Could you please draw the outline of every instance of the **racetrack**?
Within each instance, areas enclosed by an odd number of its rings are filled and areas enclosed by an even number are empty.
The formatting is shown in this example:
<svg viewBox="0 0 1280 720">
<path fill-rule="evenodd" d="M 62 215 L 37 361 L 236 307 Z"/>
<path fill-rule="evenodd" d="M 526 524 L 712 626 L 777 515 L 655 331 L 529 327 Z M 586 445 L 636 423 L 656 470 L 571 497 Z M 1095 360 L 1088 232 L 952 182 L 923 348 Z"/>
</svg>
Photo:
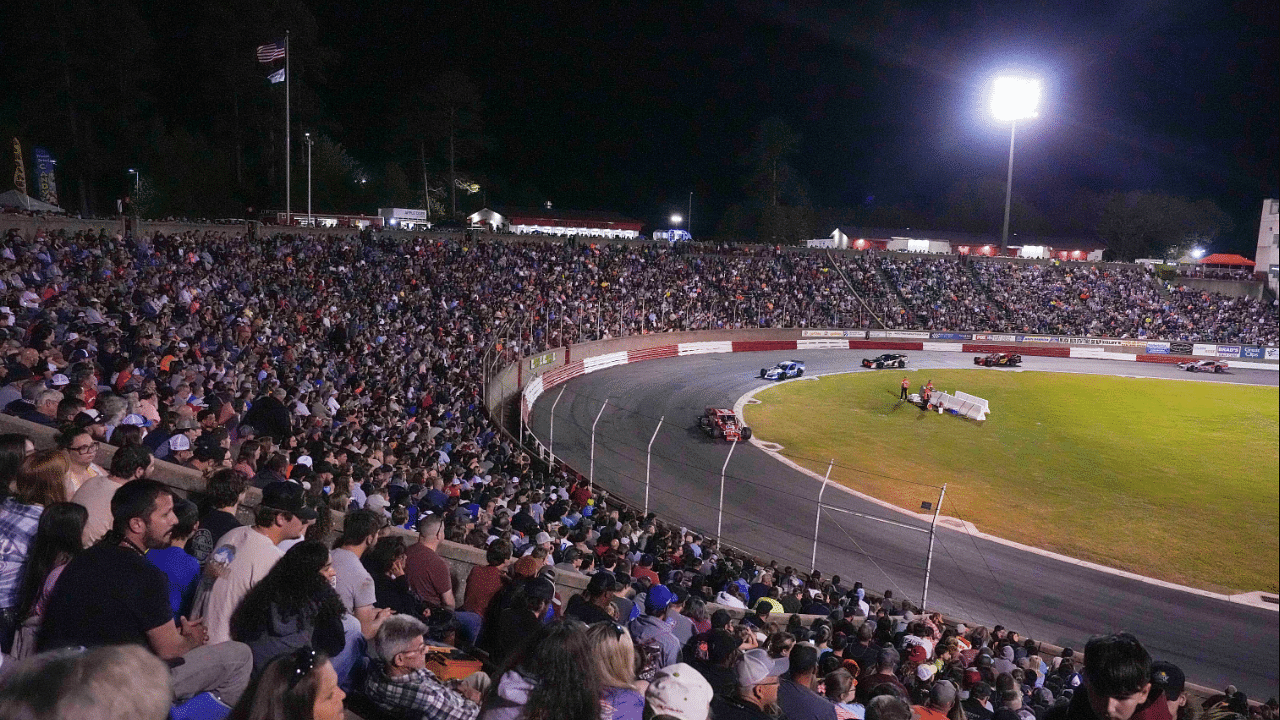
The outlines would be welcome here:
<svg viewBox="0 0 1280 720">
<path fill-rule="evenodd" d="M 986 624 L 1003 623 L 1044 641 L 1079 648 L 1091 634 L 1122 629 L 1138 633 L 1156 657 L 1179 663 L 1192 681 L 1219 687 L 1233 682 L 1255 698 L 1277 694 L 1280 659 L 1280 613 L 1107 573 L 940 526 L 935 545 L 928 607 Z M 598 424 L 594 474 L 598 484 L 637 505 L 644 504 L 645 447 L 661 415 L 667 418 L 656 439 L 652 461 L 650 508 L 662 517 L 715 534 L 720 473 L 730 445 L 705 437 L 693 421 L 706 405 L 731 406 L 742 394 L 767 383 L 756 378 L 759 368 L 785 358 L 779 353 L 739 353 L 669 358 L 598 371 L 569 381 L 556 410 L 554 454 L 586 474 L 590 467 L 590 428 L 604 398 L 610 401 Z M 723 537 L 727 543 L 800 567 L 809 567 L 818 481 L 781 463 L 755 445 L 743 443 L 734 448 L 725 485 Z M 817 567 L 920 602 L 928 534 L 893 524 L 827 511 L 822 518 Z M 1193 375 L 1166 365 L 1097 360 L 1026 357 L 1024 369 L 1277 385 L 1277 372 L 1237 369 L 1226 375 Z M 845 492 L 827 490 L 823 503 L 921 529 L 926 523 Z M 794 358 L 806 361 L 808 375 L 856 370 L 862 354 L 847 350 L 795 351 Z M 969 354 L 910 352 L 914 368 L 974 368 Z M 550 410 L 560 388 L 544 393 L 532 409 L 531 429 L 545 444 L 550 440 Z M 937 501 L 937 490 L 922 484 L 920 501 Z M 895 371 L 882 371 L 888 386 L 896 385 Z M 960 516 L 982 528 L 982 518 L 964 517 Z"/>
</svg>

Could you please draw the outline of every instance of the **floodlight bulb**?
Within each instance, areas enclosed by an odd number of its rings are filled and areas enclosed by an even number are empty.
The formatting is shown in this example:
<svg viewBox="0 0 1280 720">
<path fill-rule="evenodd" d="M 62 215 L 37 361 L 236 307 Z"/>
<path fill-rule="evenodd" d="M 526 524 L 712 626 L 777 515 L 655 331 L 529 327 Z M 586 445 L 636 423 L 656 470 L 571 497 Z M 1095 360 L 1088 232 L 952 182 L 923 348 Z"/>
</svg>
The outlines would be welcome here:
<svg viewBox="0 0 1280 720">
<path fill-rule="evenodd" d="M 670 220 L 673 224 L 677 224 L 683 221 L 683 217 L 679 214 L 674 214 L 670 216 Z"/>
<path fill-rule="evenodd" d="M 992 113 L 998 121 L 1014 121 L 1034 117 L 1038 114 L 1037 109 L 1041 93 L 1040 81 L 1032 78 L 1006 76 L 996 78 L 992 96 Z"/>
<path fill-rule="evenodd" d="M 1202 258 L 1205 254 L 1205 250 L 1203 248 L 1195 247 L 1191 253 L 1192 257 L 1198 259 Z"/>
</svg>

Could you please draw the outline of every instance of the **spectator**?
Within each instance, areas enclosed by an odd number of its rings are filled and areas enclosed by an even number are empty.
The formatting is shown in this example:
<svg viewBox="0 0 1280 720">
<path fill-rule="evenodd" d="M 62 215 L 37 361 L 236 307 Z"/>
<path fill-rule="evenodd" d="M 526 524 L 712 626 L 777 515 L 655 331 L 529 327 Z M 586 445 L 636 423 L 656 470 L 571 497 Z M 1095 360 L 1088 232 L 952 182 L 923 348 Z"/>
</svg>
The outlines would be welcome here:
<svg viewBox="0 0 1280 720">
<path fill-rule="evenodd" d="M 752 649 L 745 652 L 739 660 L 736 668 L 737 684 L 736 694 L 730 695 L 717 695 L 711 703 L 712 714 L 717 720 L 762 720 L 779 715 L 778 700 L 778 686 L 781 678 L 788 670 L 788 660 L 770 658 L 764 650 Z"/>
<path fill-rule="evenodd" d="M 586 587 L 582 593 L 571 596 L 565 610 L 565 615 L 589 624 L 601 622 L 612 622 L 616 620 L 609 612 L 613 607 L 612 603 L 614 580 L 610 573 L 601 571 L 591 576 Z"/>
<path fill-rule="evenodd" d="M 1091 639 L 1086 645 L 1084 655 L 1084 684 L 1073 695 L 1069 704 L 1055 706 L 1046 713 L 1045 720 L 1129 720 L 1139 705 L 1146 701 L 1151 687 L 1151 658 L 1136 637 L 1125 632 Z"/>
<path fill-rule="evenodd" d="M 498 616 L 495 631 L 496 645 L 492 654 L 501 659 L 509 657 L 524 644 L 528 638 L 536 636 L 542 624 L 542 619 L 551 605 L 555 590 L 552 582 L 542 577 L 525 578 L 515 595 L 510 606 L 502 610 Z"/>
<path fill-rule="evenodd" d="M 664 585 L 658 585 L 649 589 L 645 599 L 645 613 L 631 622 L 629 628 L 638 645 L 647 655 L 641 658 L 642 665 L 650 666 L 654 670 L 676 664 L 679 660 L 681 644 L 676 638 L 670 626 L 664 619 L 669 605 L 675 601 L 675 594 Z"/>
<path fill-rule="evenodd" d="M 946 680 L 939 680 L 933 684 L 929 691 L 928 700 L 924 705 L 918 705 L 913 708 L 921 720 L 947 720 L 959 701 L 957 691 L 954 685 Z"/>
<path fill-rule="evenodd" d="M 18 607 L 23 571 L 28 558 L 30 544 L 37 531 L 40 517 L 46 507 L 54 503 L 66 501 L 65 477 L 67 466 L 65 454 L 57 450 L 46 450 L 33 453 L 20 462 L 14 483 L 14 493 L 0 504 L 0 650 L 6 653 L 10 651 L 18 620 Z"/>
<path fill-rule="evenodd" d="M 887 684 L 893 686 L 903 698 L 909 697 L 909 692 L 894 672 L 899 660 L 899 653 L 892 647 L 885 647 L 880 650 L 875 667 L 875 671 L 867 677 L 859 686 L 863 705 L 870 709 L 869 701 L 871 691 L 881 684 Z"/>
<path fill-rule="evenodd" d="M 836 714 L 837 720 L 865 720 L 865 707 L 855 700 L 858 682 L 856 677 L 848 669 L 840 668 L 827 674 L 823 681 L 823 688 L 826 698 L 833 704 Z"/>
<path fill-rule="evenodd" d="M 74 425 L 67 425 L 55 437 L 55 445 L 67 455 L 68 462 L 67 479 L 67 495 L 72 496 L 90 478 L 106 475 L 106 471 L 94 461 L 100 444 L 88 430 Z"/>
<path fill-rule="evenodd" d="M 35 452 L 35 447 L 29 438 L 19 433 L 0 434 L 0 502 L 12 492 L 12 484 L 23 461 L 26 457 Z"/>
<path fill-rule="evenodd" d="M 164 720 L 169 717 L 172 693 L 167 668 L 156 656 L 135 645 L 96 647 L 87 651 L 72 649 L 47 652 L 29 658 L 15 666 L 0 685 L 0 717 L 29 720 L 96 720 L 103 717 L 118 720 Z"/>
<path fill-rule="evenodd" d="M 16 616 L 22 622 L 16 631 L 10 657 L 16 660 L 35 654 L 35 642 L 48 598 L 64 568 L 83 549 L 81 538 L 87 514 L 83 507 L 74 503 L 64 502 L 49 504 L 40 517 L 36 532 L 31 544 L 16 607 Z"/>
<path fill-rule="evenodd" d="M 903 699 L 895 694 L 885 694 L 874 697 L 866 706 L 865 720 L 913 720 L 913 714 L 911 706 Z"/>
<path fill-rule="evenodd" d="M 336 573 L 335 588 L 349 615 L 359 622 L 361 634 L 368 638 L 373 637 L 379 624 L 393 613 L 389 608 L 381 609 L 376 608 L 376 587 L 372 577 L 360 561 L 361 556 L 376 543 L 382 527 L 382 520 L 374 511 L 358 510 L 348 513 L 344 519 L 342 531 L 331 553 L 331 562 Z M 289 484 L 296 489 L 300 486 Z"/>
<path fill-rule="evenodd" d="M 680 720 L 708 720 L 713 694 L 712 687 L 698 671 L 683 662 L 661 669 L 645 691 L 646 708 L 652 717 L 666 716 Z"/>
<path fill-rule="evenodd" d="M 187 500 L 175 499 L 173 512 L 177 520 L 168 537 L 168 547 L 147 550 L 147 559 L 162 570 L 169 579 L 169 596 L 175 619 L 189 614 L 191 605 L 200 574 L 200 563 L 182 549 L 198 524 L 197 507 Z"/>
<path fill-rule="evenodd" d="M 112 457 L 109 473 L 89 478 L 70 499 L 89 510 L 83 540 L 86 548 L 98 541 L 112 526 L 111 499 L 120 486 L 129 481 L 149 477 L 153 467 L 153 459 L 146 447 L 135 446 L 118 449 Z"/>
<path fill-rule="evenodd" d="M 283 554 L 277 546 L 281 541 L 301 537 L 306 523 L 315 519 L 316 513 L 304 504 L 302 487 L 282 481 L 263 488 L 262 498 L 255 512 L 255 524 L 251 527 L 240 527 L 225 533 L 217 548 L 207 562 L 194 605 L 196 614 L 206 619 L 211 642 L 224 642 L 230 639 L 230 619 L 237 606 L 251 588 L 266 575 Z"/>
<path fill-rule="evenodd" d="M 383 622 L 373 641 L 373 660 L 365 685 L 365 692 L 379 709 L 395 717 L 449 720 L 473 720 L 479 717 L 481 699 L 488 686 L 488 677 L 479 672 L 458 683 L 443 684 L 426 666 L 426 656 L 429 650 L 425 637 L 426 625 L 411 616 L 397 615 Z"/>
<path fill-rule="evenodd" d="M 295 545 L 274 565 L 263 579 L 249 590 L 232 615 L 230 623 L 231 636 L 238 642 L 246 643 L 253 652 L 255 673 L 261 673 L 272 659 L 283 653 L 296 651 L 311 646 L 331 657 L 342 652 L 345 644 L 342 616 L 347 612 L 331 583 L 336 574 L 325 546 L 319 542 L 305 541 Z"/>
<path fill-rule="evenodd" d="M 477 641 L 481 630 L 482 616 L 472 611 L 457 609 L 453 589 L 452 576 L 447 563 L 439 556 L 437 550 L 445 534 L 443 515 L 429 514 L 418 521 L 418 541 L 409 547 L 405 570 L 410 589 L 430 608 L 450 610 L 466 631 L 466 640 L 473 643 Z"/>
<path fill-rule="evenodd" d="M 373 579 L 376 599 L 374 604 L 376 608 L 389 608 L 395 613 L 421 618 L 430 616 L 430 611 L 410 591 L 404 571 L 406 556 L 404 540 L 401 536 L 387 536 L 379 539 L 376 544 L 361 556 L 361 563 Z"/>
<path fill-rule="evenodd" d="M 506 540 L 498 539 L 489 544 L 486 550 L 486 565 L 475 565 L 468 574 L 462 610 L 473 613 L 482 618 L 486 616 L 492 599 L 503 586 L 503 574 L 512 557 L 511 543 Z"/>
<path fill-rule="evenodd" d="M 778 705 L 789 720 L 834 720 L 836 716 L 835 707 L 831 701 L 813 691 L 813 687 L 817 680 L 818 664 L 818 651 L 814 646 L 807 644 L 800 644 L 793 647 L 788 657 L 788 672 L 781 678 L 778 688 Z"/>
<path fill-rule="evenodd" d="M 205 495 L 207 510 L 200 518 L 197 528 L 185 546 L 186 551 L 203 565 L 222 538 L 229 531 L 242 526 L 236 514 L 247 490 L 247 478 L 237 471 L 224 469 L 213 473 L 206 482 Z"/>
<path fill-rule="evenodd" d="M 647 683 L 637 681 L 636 672 L 637 659 L 633 640 L 626 628 L 614 621 L 596 623 L 588 627 L 589 663 L 602 688 L 601 701 L 601 720 L 642 720 L 645 706 L 645 700 L 642 690 L 647 687 Z"/>
<path fill-rule="evenodd" d="M 335 669 L 325 654 L 310 647 L 304 647 L 287 654 L 278 656 L 267 666 L 251 691 L 244 695 L 228 716 L 228 720 L 343 720 L 346 716 L 343 705 L 346 695 L 340 687 Z"/>
<path fill-rule="evenodd" d="M 92 647 L 132 643 L 146 646 L 163 660 L 183 659 L 170 670 L 175 698 L 182 700 L 205 691 L 216 692 L 226 702 L 234 704 L 247 686 L 253 658 L 247 646 L 237 643 L 207 644 L 208 637 L 202 623 L 181 618 L 175 626 L 168 596 L 168 582 L 164 573 L 145 560 L 145 549 L 165 547 L 167 534 L 176 522 L 171 491 L 158 482 L 142 479 L 123 485 L 112 498 L 113 530 L 98 544 L 80 553 L 64 570 L 49 599 L 37 645 L 40 650 L 76 646 Z"/>
<path fill-rule="evenodd" d="M 995 712 L 990 702 L 992 691 L 991 686 L 985 682 L 978 681 L 969 689 L 969 697 L 962 702 L 962 708 L 968 720 L 992 720 Z"/>
<path fill-rule="evenodd" d="M 589 665 L 590 647 L 585 624 L 570 619 L 557 621 L 541 627 L 504 663 L 496 689 L 486 696 L 481 720 L 559 719 L 596 720 L 600 717 L 601 682 Z"/>
</svg>

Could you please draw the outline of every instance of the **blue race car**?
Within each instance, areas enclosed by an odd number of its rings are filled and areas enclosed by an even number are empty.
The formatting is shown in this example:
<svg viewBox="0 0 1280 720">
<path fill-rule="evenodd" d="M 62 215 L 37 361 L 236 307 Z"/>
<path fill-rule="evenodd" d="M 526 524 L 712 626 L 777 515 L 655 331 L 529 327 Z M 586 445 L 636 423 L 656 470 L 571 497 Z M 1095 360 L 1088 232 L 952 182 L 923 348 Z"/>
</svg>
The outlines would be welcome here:
<svg viewBox="0 0 1280 720">
<path fill-rule="evenodd" d="M 770 380 L 782 380 L 799 377 L 803 376 L 805 368 L 804 361 L 789 360 L 777 363 L 773 368 L 762 368 L 760 372 L 760 378 Z"/>
</svg>

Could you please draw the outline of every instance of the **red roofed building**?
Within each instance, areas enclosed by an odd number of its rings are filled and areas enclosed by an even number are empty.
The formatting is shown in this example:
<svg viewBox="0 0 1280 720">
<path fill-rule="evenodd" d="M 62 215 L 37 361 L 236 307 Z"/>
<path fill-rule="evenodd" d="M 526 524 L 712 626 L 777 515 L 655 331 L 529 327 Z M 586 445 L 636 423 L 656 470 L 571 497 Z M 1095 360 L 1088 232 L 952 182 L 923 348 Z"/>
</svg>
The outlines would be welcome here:
<svg viewBox="0 0 1280 720">
<path fill-rule="evenodd" d="M 469 224 L 475 227 L 486 227 L 492 230 L 531 235 L 578 236 L 608 238 L 638 238 L 643 226 L 642 222 L 612 212 L 596 211 L 559 210 L 551 208 L 506 208 L 500 212 L 485 207 L 468 217 Z"/>
<path fill-rule="evenodd" d="M 1205 256 L 1199 260 L 1199 264 L 1209 266 L 1238 268 L 1243 267 L 1253 267 L 1256 263 L 1237 254 L 1228 254 L 1219 253 Z"/>
</svg>

